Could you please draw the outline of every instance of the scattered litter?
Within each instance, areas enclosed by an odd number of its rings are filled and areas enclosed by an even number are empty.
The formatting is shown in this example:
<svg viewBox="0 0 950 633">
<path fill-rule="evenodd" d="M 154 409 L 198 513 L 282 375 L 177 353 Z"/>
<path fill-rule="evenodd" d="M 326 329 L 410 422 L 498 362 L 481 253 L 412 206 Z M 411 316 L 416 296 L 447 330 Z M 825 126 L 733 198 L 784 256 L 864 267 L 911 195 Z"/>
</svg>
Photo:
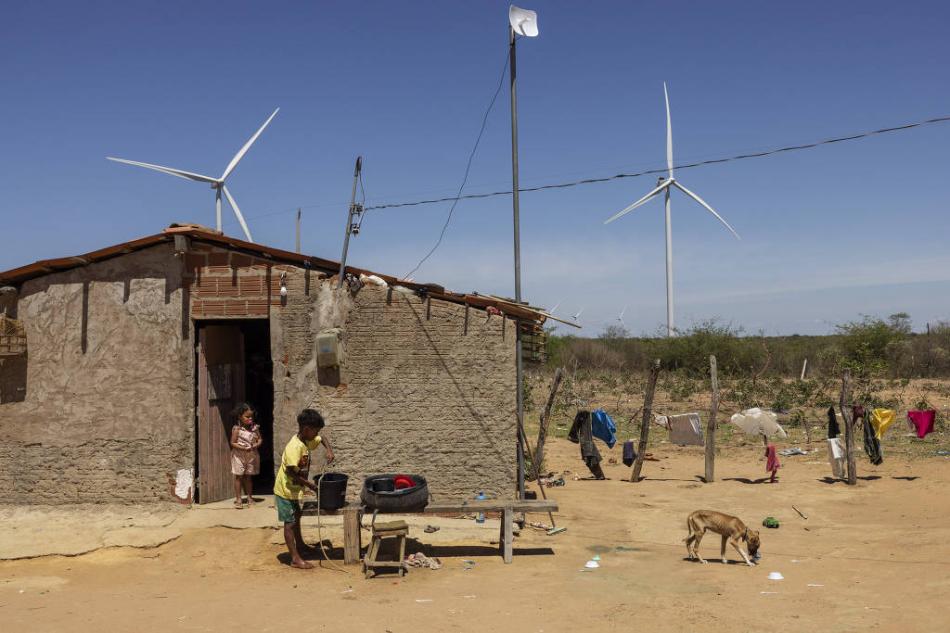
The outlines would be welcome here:
<svg viewBox="0 0 950 633">
<path fill-rule="evenodd" d="M 801 562 L 797 559 L 793 559 L 789 562 L 794 563 L 798 563 Z"/>
<path fill-rule="evenodd" d="M 944 449 L 939 449 L 936 451 L 936 455 L 941 456 L 950 456 L 950 450 Z"/>
<path fill-rule="evenodd" d="M 600 562 L 601 558 L 599 554 L 595 554 L 592 558 L 591 560 Z"/>
<path fill-rule="evenodd" d="M 424 529 L 425 534 L 426 533 L 432 533 L 436 532 L 440 530 L 439 526 L 430 525 L 426 525 Z"/>
<path fill-rule="evenodd" d="M 761 591 L 760 594 L 765 595 L 772 595 L 777 594 L 780 592 L 768 591 Z"/>
<path fill-rule="evenodd" d="M 418 603 L 429 603 L 433 602 L 433 599 L 416 599 L 415 602 Z"/>
<path fill-rule="evenodd" d="M 589 569 L 593 569 L 601 567 L 600 566 L 598 561 L 593 559 L 588 561 L 585 564 L 585 568 Z"/>
<path fill-rule="evenodd" d="M 565 485 L 565 481 L 563 475 L 556 475 L 552 472 L 538 478 L 538 482 L 545 487 L 560 487 Z"/>
<path fill-rule="evenodd" d="M 406 556 L 405 560 L 405 564 L 411 567 L 430 568 L 428 569 L 437 570 L 443 567 L 443 563 L 437 558 L 433 557 L 429 557 L 422 553 L 416 553 Z"/>
<path fill-rule="evenodd" d="M 808 519 L 807 515 L 806 515 L 796 507 L 793 505 L 792 507 L 802 518 L 806 520 Z"/>
<path fill-rule="evenodd" d="M 806 586 L 811 587 L 824 587 L 824 585 L 822 584 L 818 584 L 810 583 Z"/>
<path fill-rule="evenodd" d="M 780 455 L 784 456 L 803 455 L 807 455 L 808 452 L 798 447 L 791 447 L 778 451 Z"/>
<path fill-rule="evenodd" d="M 463 565 L 463 569 L 465 570 L 469 570 L 474 568 L 476 563 L 474 560 L 464 560 L 462 561 Z"/>
<path fill-rule="evenodd" d="M 773 580 L 783 580 L 784 576 L 779 572 L 770 572 L 768 576 L 768 579 Z"/>
<path fill-rule="evenodd" d="M 464 595 L 463 598 L 468 599 L 474 599 L 478 596 L 474 595 Z"/>
<path fill-rule="evenodd" d="M 774 529 L 779 528 L 780 524 L 776 518 L 769 516 L 763 520 L 762 525 L 765 527 Z"/>
</svg>

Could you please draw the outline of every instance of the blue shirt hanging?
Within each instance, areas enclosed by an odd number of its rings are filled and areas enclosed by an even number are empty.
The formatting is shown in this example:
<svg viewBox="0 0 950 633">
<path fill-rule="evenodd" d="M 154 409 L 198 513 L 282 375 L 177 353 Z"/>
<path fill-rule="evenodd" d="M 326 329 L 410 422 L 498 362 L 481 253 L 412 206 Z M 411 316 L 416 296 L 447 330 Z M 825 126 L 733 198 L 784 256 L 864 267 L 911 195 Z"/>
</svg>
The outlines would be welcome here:
<svg viewBox="0 0 950 633">
<path fill-rule="evenodd" d="M 614 422 L 606 412 L 602 408 L 592 412 L 592 435 L 597 438 L 605 442 L 609 448 L 613 448 L 617 441 L 616 434 L 616 427 Z"/>
</svg>

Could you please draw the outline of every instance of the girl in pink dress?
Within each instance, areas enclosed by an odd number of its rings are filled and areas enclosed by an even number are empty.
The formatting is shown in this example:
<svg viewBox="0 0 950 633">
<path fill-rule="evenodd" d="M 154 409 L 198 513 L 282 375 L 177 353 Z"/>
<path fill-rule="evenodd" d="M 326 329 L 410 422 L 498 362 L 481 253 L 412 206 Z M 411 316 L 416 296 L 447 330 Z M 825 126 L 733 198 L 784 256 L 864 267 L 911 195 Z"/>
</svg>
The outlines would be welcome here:
<svg viewBox="0 0 950 633">
<path fill-rule="evenodd" d="M 241 492 L 243 488 L 248 498 L 248 506 L 254 503 L 252 492 L 252 476 L 259 474 L 260 470 L 260 458 L 259 449 L 262 439 L 259 427 L 255 422 L 256 412 L 250 404 L 240 402 L 234 410 L 232 415 L 237 420 L 232 429 L 230 441 L 231 449 L 231 466 L 234 477 L 235 497 L 234 505 L 236 509 L 243 509 Z"/>
</svg>

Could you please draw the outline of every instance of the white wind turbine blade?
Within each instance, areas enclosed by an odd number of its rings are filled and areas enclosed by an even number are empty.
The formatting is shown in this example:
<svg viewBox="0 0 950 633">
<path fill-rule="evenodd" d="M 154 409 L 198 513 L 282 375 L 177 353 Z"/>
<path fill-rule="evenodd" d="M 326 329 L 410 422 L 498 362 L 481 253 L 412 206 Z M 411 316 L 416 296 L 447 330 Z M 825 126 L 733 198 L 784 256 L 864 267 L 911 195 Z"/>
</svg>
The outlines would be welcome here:
<svg viewBox="0 0 950 633">
<path fill-rule="evenodd" d="M 560 305 L 562 301 L 558 301 L 548 312 L 548 314 L 553 314 Z"/>
<path fill-rule="evenodd" d="M 585 308 L 581 308 L 572 318 L 576 321 L 580 316 L 583 312 Z"/>
<path fill-rule="evenodd" d="M 741 240 L 741 238 L 735 230 L 729 224 L 726 220 L 722 217 L 707 203 L 697 195 L 689 190 L 678 182 L 673 182 L 674 185 L 704 207 L 726 227 L 736 238 Z"/>
<path fill-rule="evenodd" d="M 623 315 L 624 315 L 627 308 L 627 306 L 625 305 L 622 310 L 618 318 L 622 323 Z"/>
<path fill-rule="evenodd" d="M 605 221 L 604 224 L 607 224 L 615 220 L 632 211 L 646 202 L 669 186 L 674 181 L 666 180 L 665 181 L 643 197 L 616 214 Z"/>
<path fill-rule="evenodd" d="M 671 119 L 669 100 L 666 83 L 664 81 L 664 93 L 666 108 L 667 136 L 667 161 L 669 174 L 669 178 L 673 180 L 673 157 L 672 142 Z"/>
<path fill-rule="evenodd" d="M 245 234 L 248 242 L 253 242 L 253 240 L 250 232 L 242 214 L 233 197 L 227 188 L 222 183 L 221 188 L 236 216 L 239 222 L 239 223 Z"/>
<path fill-rule="evenodd" d="M 257 131 L 245 144 L 237 153 L 233 158 L 219 180 L 224 181 L 236 167 L 240 161 L 278 112 L 280 108 L 277 108 Z"/>
<path fill-rule="evenodd" d="M 157 171 L 182 178 L 200 182 L 213 183 L 218 181 L 211 177 L 173 168 L 152 164 L 107 156 L 106 158 L 111 161 L 137 166 Z"/>
</svg>

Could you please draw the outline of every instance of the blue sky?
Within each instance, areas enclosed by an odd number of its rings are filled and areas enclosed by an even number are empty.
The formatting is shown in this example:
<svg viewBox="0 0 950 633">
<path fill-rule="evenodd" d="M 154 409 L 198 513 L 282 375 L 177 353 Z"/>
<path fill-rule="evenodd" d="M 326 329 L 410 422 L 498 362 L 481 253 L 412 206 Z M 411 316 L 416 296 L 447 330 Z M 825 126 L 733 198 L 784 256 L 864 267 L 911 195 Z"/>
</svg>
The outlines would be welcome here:
<svg viewBox="0 0 950 633">
<path fill-rule="evenodd" d="M 203 185 L 105 161 L 108 154 L 216 175 L 276 106 L 282 110 L 228 181 L 259 242 L 292 249 L 294 208 L 304 207 L 304 251 L 336 260 L 339 254 L 354 157 L 363 154 L 367 205 L 453 194 L 506 57 L 506 2 L 132 2 L 62 3 L 9 1 L 0 8 L 0 231 L 0 270 L 45 258 L 76 254 L 159 231 L 174 220 L 213 224 L 213 192 Z M 662 81 L 669 83 L 676 161 L 683 162 L 802 142 L 950 114 L 950 41 L 945 36 L 950 6 L 941 2 L 649 3 L 559 1 L 524 4 L 539 11 L 541 36 L 518 44 L 522 187 L 662 166 L 666 160 Z M 909 311 L 917 327 L 950 315 L 950 255 L 945 246 L 950 224 L 950 123 L 790 154 L 681 171 L 677 177 L 721 212 L 744 238 L 740 243 L 684 195 L 672 200 L 677 326 L 717 317 L 756 333 L 821 333 L 861 315 Z M 654 332 L 665 320 L 663 213 L 659 199 L 605 228 L 602 221 L 650 189 L 656 177 L 521 195 L 524 297 L 570 315 L 583 307 L 584 334 L 597 335 L 627 305 L 624 321 L 633 333 Z M 513 294 L 510 197 L 460 202 L 441 248 L 414 276 L 458 290 Z M 406 274 L 437 238 L 448 204 L 369 212 L 351 250 L 351 263 L 393 274 Z M 465 191 L 476 192 L 510 187 L 508 95 L 505 87 L 490 118 Z M 238 237 L 241 231 L 226 208 L 225 231 Z"/>
</svg>

